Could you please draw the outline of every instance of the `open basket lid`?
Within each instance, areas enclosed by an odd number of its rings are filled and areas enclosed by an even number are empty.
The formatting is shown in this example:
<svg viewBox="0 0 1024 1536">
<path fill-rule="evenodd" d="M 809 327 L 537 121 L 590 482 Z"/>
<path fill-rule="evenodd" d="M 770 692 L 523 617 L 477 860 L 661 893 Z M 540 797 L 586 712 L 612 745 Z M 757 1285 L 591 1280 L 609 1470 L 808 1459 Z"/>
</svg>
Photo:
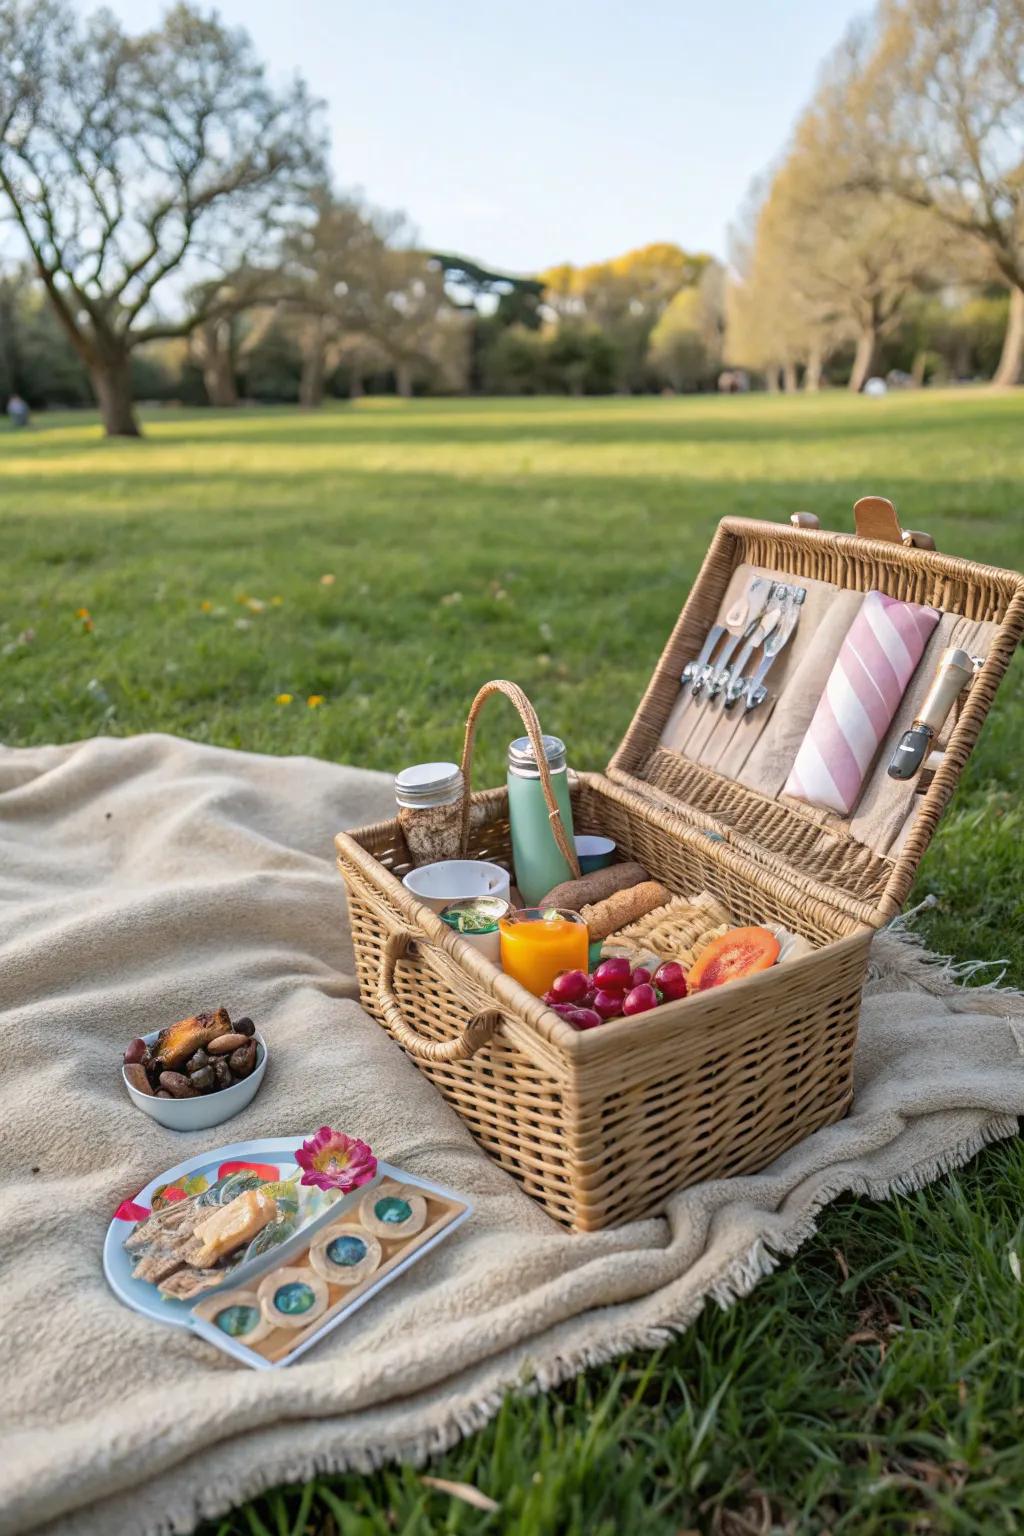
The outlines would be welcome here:
<svg viewBox="0 0 1024 1536">
<path fill-rule="evenodd" d="M 869 496 L 855 504 L 856 535 L 821 531 L 813 514 L 795 513 L 789 526 L 729 517 L 722 520 L 689 596 L 630 725 L 607 770 L 608 778 L 672 812 L 844 915 L 877 927 L 901 911 L 933 832 L 952 795 L 1000 683 L 1024 631 L 1024 575 L 938 554 L 929 536 L 902 531 L 891 502 Z M 942 615 L 979 625 L 985 659 L 942 733 L 943 755 L 923 793 L 914 780 L 904 783 L 907 823 L 894 849 L 892 836 L 876 837 L 868 819 L 817 809 L 730 776 L 684 755 L 663 740 L 680 693 L 683 666 L 698 656 L 741 566 L 799 584 L 801 578 L 857 594 L 872 591 L 938 609 Z M 891 745 L 887 736 L 865 780 L 864 790 L 884 785 Z M 904 698 L 910 699 L 920 677 L 935 669 L 931 650 L 927 648 Z M 901 707 L 889 735 L 897 739 L 912 721 Z"/>
</svg>

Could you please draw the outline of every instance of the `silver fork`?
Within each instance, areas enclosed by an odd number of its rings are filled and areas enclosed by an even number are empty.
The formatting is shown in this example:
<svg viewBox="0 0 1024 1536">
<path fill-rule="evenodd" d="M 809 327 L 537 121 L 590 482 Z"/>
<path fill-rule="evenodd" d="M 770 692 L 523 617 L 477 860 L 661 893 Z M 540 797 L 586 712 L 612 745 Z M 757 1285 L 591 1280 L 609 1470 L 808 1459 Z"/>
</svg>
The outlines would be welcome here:
<svg viewBox="0 0 1024 1536">
<path fill-rule="evenodd" d="M 806 588 L 790 587 L 791 600 L 778 626 L 765 642 L 763 657 L 754 675 L 746 685 L 744 710 L 749 710 L 763 703 L 767 695 L 764 679 L 778 655 L 791 638 L 800 617 L 800 611 L 806 597 Z"/>
<path fill-rule="evenodd" d="M 784 584 L 772 583 L 766 613 L 747 627 L 742 638 L 745 643 L 736 661 L 728 668 L 722 667 L 716 672 L 709 689 L 709 697 L 713 698 L 725 690 L 724 702 L 728 704 L 730 692 L 750 658 L 777 624 L 782 613 L 782 602 L 785 589 Z"/>
</svg>

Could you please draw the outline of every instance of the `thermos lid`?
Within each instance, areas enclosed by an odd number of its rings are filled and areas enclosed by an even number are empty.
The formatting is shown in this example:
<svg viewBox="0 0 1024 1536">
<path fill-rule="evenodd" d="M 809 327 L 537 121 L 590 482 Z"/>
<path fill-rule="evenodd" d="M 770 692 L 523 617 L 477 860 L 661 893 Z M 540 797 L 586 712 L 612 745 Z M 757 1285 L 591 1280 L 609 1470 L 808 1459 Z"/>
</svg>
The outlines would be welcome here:
<svg viewBox="0 0 1024 1536">
<path fill-rule="evenodd" d="M 511 741 L 508 750 L 508 766 L 510 771 L 522 777 L 539 777 L 534 750 L 527 735 Z M 544 734 L 541 739 L 550 772 L 557 772 L 566 768 L 566 746 L 560 738 Z"/>
<path fill-rule="evenodd" d="M 420 808 L 454 803 L 463 797 L 463 776 L 458 765 L 451 762 L 432 762 L 413 765 L 401 771 L 395 778 L 395 794 L 398 805 L 410 808 Z"/>
</svg>

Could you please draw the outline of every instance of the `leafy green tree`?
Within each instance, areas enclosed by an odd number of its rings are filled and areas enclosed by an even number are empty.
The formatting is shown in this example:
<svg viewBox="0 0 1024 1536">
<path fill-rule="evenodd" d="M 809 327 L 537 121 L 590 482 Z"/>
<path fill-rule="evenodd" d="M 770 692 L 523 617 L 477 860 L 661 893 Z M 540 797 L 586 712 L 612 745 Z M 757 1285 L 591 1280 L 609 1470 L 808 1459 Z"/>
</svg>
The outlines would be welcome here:
<svg viewBox="0 0 1024 1536">
<path fill-rule="evenodd" d="M 108 10 L 82 21 L 67 0 L 0 0 L 0 202 L 6 203 L 65 333 L 89 374 L 108 434 L 138 435 L 131 381 L 131 353 L 152 339 L 183 335 L 234 307 L 230 294 L 211 282 L 206 301 L 181 316 L 159 309 L 187 273 L 196 281 L 238 269 L 252 250 L 266 251 L 274 221 L 306 198 L 311 183 L 321 180 L 324 148 L 317 112 L 300 82 L 281 92 L 273 90 L 247 36 L 183 2 L 171 7 L 158 29 L 129 37 Z"/>
<path fill-rule="evenodd" d="M 716 261 L 706 267 L 697 286 L 681 289 L 673 298 L 652 330 L 649 345 L 649 360 L 653 369 L 677 391 L 693 390 L 710 385 L 714 381 L 721 366 L 724 325 L 724 271 Z"/>
<path fill-rule="evenodd" d="M 578 268 L 566 263 L 540 274 L 545 286 L 545 305 L 563 323 L 574 323 L 596 328 L 605 335 L 618 358 L 616 386 L 630 390 L 647 388 L 651 381 L 646 357 L 651 332 L 678 290 L 696 284 L 711 258 L 705 255 L 688 253 L 672 243 L 659 242 L 634 250 L 612 260 Z"/>
<path fill-rule="evenodd" d="M 984 252 L 1011 294 L 1006 338 L 995 381 L 1006 384 L 1018 381 L 1024 357 L 1024 0 L 882 0 L 869 57 L 835 103 L 835 142 L 842 136 L 850 159 L 848 181 L 934 215 L 954 236 L 969 239 Z"/>
</svg>

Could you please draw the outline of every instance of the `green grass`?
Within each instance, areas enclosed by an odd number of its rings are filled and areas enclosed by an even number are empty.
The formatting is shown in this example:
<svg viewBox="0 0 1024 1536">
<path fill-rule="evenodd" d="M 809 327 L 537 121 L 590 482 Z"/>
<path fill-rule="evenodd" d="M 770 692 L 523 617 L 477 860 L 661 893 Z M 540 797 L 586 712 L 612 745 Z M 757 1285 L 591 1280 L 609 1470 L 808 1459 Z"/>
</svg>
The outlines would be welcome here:
<svg viewBox="0 0 1024 1536">
<path fill-rule="evenodd" d="M 1001 564 L 1024 565 L 1024 396 L 968 392 L 887 398 L 370 403 L 306 417 L 287 410 L 151 415 L 142 443 L 105 444 L 89 417 L 41 417 L 32 433 L 0 436 L 0 735 L 10 746 L 159 729 L 249 750 L 305 753 L 382 768 L 455 752 L 467 702 L 482 679 L 503 674 L 522 682 L 579 767 L 601 767 L 616 746 L 721 514 L 783 518 L 800 507 L 848 530 L 852 500 L 869 489 L 893 496 L 906 526 L 928 528 L 942 549 Z M 883 1207 L 847 1199 L 827 1214 L 819 1236 L 740 1307 L 707 1315 L 659 1358 L 633 1358 L 539 1400 L 509 1400 L 493 1425 L 439 1460 L 432 1473 L 478 1484 L 503 1506 L 489 1516 L 424 1486 L 412 1470 L 338 1478 L 256 1501 L 211 1531 L 257 1535 L 508 1531 L 519 1533 L 718 1532 L 1013 1532 L 1024 1522 L 1024 1453 L 1018 1428 L 1024 1387 L 1024 1294 L 1008 1258 L 1024 1248 L 1024 1154 L 1018 1142 L 991 1150 L 959 1176 Z M 1007 964 L 1007 980 L 1024 985 L 1023 683 L 1016 664 L 917 884 L 939 902 L 921 921 L 933 948 Z M 495 782 L 512 721 L 496 706 L 483 731 L 480 782 Z"/>
</svg>

